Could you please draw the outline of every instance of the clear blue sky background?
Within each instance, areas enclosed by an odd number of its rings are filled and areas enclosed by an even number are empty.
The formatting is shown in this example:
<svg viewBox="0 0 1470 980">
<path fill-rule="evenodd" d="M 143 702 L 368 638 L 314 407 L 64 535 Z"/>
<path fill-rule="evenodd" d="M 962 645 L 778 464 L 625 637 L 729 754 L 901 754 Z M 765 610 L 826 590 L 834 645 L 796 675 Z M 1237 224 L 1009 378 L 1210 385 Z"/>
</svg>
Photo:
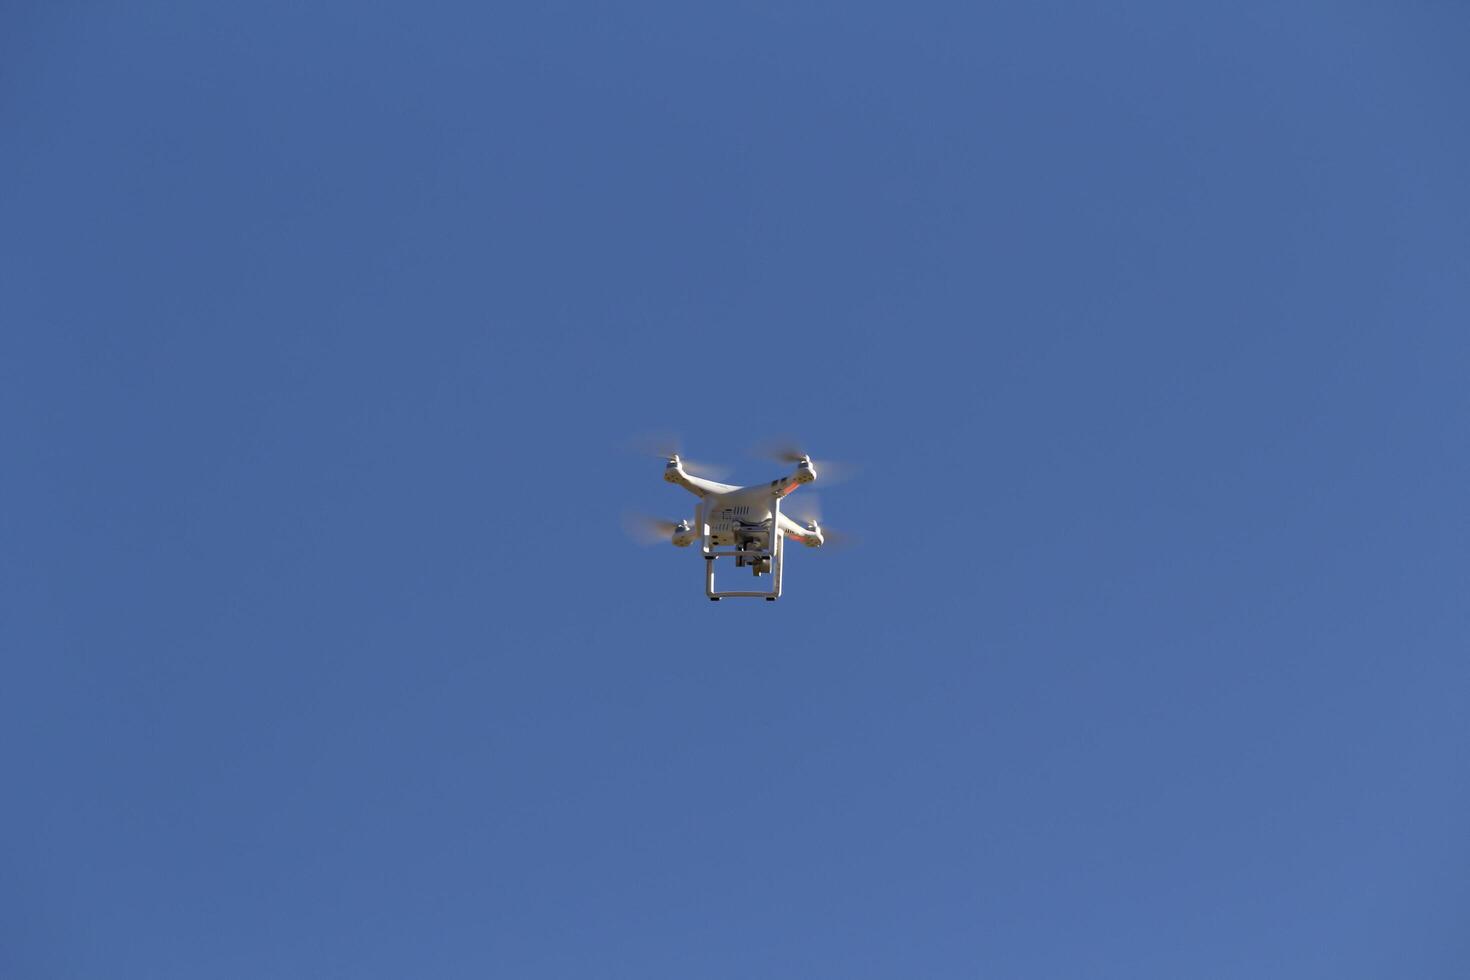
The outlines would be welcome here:
<svg viewBox="0 0 1470 980">
<path fill-rule="evenodd" d="M 1467 612 L 1470 385 L 1470 15 L 1460 3 L 1086 4 L 8 4 L 0 18 L 0 654 L 0 973 L 8 978 L 795 977 L 1445 978 L 1470 976 L 1470 617 Z M 781 603 L 707 603 L 694 553 L 626 547 L 618 522 L 625 507 L 683 516 L 692 500 L 621 447 L 633 433 L 672 428 L 752 482 L 776 474 L 740 452 L 762 435 L 792 431 L 865 473 L 823 494 L 829 522 L 863 534 L 861 549 L 792 553 Z"/>
</svg>

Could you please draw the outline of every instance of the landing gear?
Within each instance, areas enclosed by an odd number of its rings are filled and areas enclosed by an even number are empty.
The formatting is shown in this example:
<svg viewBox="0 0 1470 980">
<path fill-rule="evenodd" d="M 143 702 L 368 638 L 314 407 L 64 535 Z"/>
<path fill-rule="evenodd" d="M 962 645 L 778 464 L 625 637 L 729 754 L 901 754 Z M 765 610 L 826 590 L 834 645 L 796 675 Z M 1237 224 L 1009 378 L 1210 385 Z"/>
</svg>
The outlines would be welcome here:
<svg viewBox="0 0 1470 980">
<path fill-rule="evenodd" d="M 759 550 L 760 538 L 745 539 L 732 551 L 716 551 L 708 515 L 701 509 L 698 513 L 698 525 L 702 525 L 702 549 L 706 562 L 706 595 L 716 601 L 723 597 L 741 597 L 762 598 L 773 601 L 780 596 L 782 589 L 782 567 L 784 556 L 784 536 L 779 532 L 780 510 L 779 505 L 780 497 L 772 499 L 769 524 L 762 535 L 767 546 L 765 550 Z M 749 564 L 754 576 L 770 575 L 772 588 L 766 592 L 746 591 L 717 591 L 715 585 L 715 564 L 718 557 L 734 557 L 737 568 Z"/>
</svg>

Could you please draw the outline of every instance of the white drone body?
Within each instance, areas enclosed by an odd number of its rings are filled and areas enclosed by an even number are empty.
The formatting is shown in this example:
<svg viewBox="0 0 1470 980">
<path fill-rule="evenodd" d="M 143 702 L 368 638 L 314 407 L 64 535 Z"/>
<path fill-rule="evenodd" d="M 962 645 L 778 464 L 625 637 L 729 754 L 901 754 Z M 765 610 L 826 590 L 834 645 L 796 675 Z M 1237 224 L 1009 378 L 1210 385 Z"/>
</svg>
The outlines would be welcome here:
<svg viewBox="0 0 1470 980">
<path fill-rule="evenodd" d="M 713 602 L 726 597 L 755 597 L 773 601 L 781 596 L 784 539 L 791 538 L 816 549 L 824 544 L 823 532 L 815 520 L 804 525 L 780 512 L 780 501 L 801 485 L 813 482 L 818 476 L 809 456 L 802 455 L 793 474 L 751 487 L 732 486 L 687 473 L 677 453 L 669 456 L 663 478 L 688 490 L 699 498 L 693 521 L 681 521 L 672 529 L 671 543 L 682 548 L 700 541 L 706 567 L 706 594 Z M 750 567 L 754 576 L 771 575 L 772 587 L 769 591 L 715 591 L 715 561 L 722 557 L 735 557 L 737 567 Z"/>
</svg>

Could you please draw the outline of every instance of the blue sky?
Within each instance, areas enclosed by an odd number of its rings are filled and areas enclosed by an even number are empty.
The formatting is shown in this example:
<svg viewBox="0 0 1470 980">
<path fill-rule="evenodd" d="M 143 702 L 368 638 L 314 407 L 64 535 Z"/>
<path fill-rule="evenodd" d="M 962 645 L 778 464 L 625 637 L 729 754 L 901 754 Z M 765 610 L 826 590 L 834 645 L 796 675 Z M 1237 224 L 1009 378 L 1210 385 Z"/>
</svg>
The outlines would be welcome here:
<svg viewBox="0 0 1470 980">
<path fill-rule="evenodd" d="M 1470 973 L 1466 694 L 1470 260 L 1469 16 L 1455 4 L 1234 4 L 535 4 L 30 5 L 0 14 L 0 500 L 0 772 L 0 973 L 20 978 L 383 977 L 1452 977 Z M 619 517 L 630 508 L 682 517 L 692 500 L 623 448 L 636 433 L 670 429 L 750 482 L 776 475 L 744 449 L 787 431 L 863 474 L 822 494 L 829 523 L 861 534 L 860 549 L 792 553 L 781 603 L 706 602 L 695 554 L 626 544 Z"/>
</svg>

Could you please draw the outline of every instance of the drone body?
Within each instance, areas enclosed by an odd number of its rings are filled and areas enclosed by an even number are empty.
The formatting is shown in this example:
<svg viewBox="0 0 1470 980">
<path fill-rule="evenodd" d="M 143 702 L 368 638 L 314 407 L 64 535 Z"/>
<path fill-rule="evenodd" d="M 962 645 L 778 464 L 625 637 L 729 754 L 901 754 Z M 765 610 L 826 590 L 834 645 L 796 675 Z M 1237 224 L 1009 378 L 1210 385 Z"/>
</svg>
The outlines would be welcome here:
<svg viewBox="0 0 1470 980">
<path fill-rule="evenodd" d="M 683 521 L 671 527 L 670 541 L 681 548 L 700 542 L 706 566 L 706 594 L 713 602 L 726 597 L 757 597 L 772 601 L 780 597 L 785 538 L 792 538 L 812 548 L 821 547 L 826 539 L 815 519 L 803 525 L 780 511 L 781 500 L 802 485 L 813 482 L 818 476 L 809 456 L 800 455 L 794 472 L 770 482 L 747 487 L 733 486 L 690 474 L 677 454 L 669 455 L 663 478 L 688 490 L 699 498 L 693 522 Z M 772 587 L 769 591 L 716 591 L 714 577 L 716 560 L 722 557 L 733 557 L 737 567 L 750 567 L 754 576 L 771 575 Z"/>
</svg>

